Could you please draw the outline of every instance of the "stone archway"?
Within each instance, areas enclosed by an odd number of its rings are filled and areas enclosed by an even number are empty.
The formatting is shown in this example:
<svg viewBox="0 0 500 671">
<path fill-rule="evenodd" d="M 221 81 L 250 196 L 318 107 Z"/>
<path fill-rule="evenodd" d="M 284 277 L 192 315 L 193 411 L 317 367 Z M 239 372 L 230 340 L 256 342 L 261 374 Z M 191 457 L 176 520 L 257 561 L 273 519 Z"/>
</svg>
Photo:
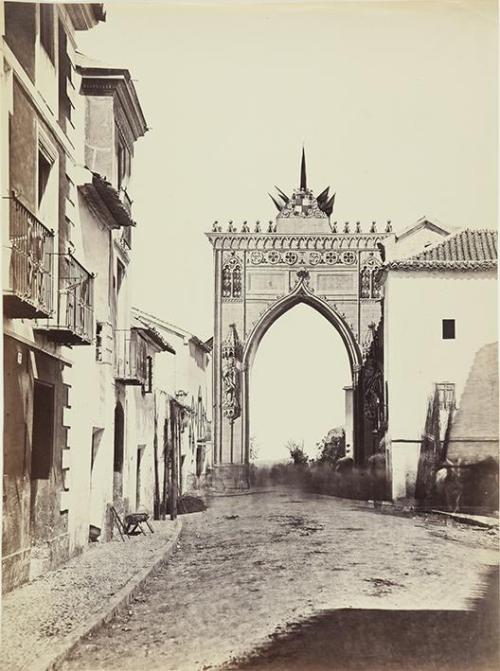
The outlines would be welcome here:
<svg viewBox="0 0 500 671">
<path fill-rule="evenodd" d="M 297 283 L 294 289 L 286 296 L 278 300 L 265 312 L 249 334 L 241 356 L 241 403 L 243 460 L 246 466 L 249 462 L 250 422 L 250 404 L 249 385 L 250 371 L 258 348 L 262 339 L 271 326 L 284 314 L 297 305 L 302 303 L 311 307 L 322 315 L 338 332 L 346 348 L 350 366 L 352 379 L 352 395 L 354 414 L 357 415 L 359 372 L 362 367 L 362 356 L 361 351 L 352 332 L 349 327 L 339 314 L 333 310 L 327 302 L 313 294 L 308 287 L 309 274 L 304 270 L 297 279 Z M 353 427 L 355 432 L 358 425 L 354 416 Z M 354 435 L 355 446 L 359 441 L 360 436 Z"/>
<path fill-rule="evenodd" d="M 261 224 L 257 222 L 253 232 L 245 221 L 239 232 L 231 221 L 225 233 L 216 221 L 208 237 L 213 247 L 215 275 L 213 373 L 213 461 L 217 476 L 227 486 L 245 486 L 248 460 L 248 369 L 259 342 L 271 324 L 295 304 L 304 302 L 320 312 L 340 334 L 348 352 L 353 378 L 352 398 L 354 419 L 353 438 L 355 459 L 361 464 L 366 456 L 363 435 L 373 432 L 367 410 L 369 402 L 364 397 L 366 360 L 373 356 L 373 344 L 382 313 L 375 272 L 381 263 L 379 245 L 390 232 L 390 225 L 380 234 L 373 221 L 367 233 L 358 221 L 352 228 L 347 221 L 339 233 L 337 223 L 330 221 L 334 197 L 329 198 L 327 188 L 316 198 L 307 185 L 303 156 L 300 187 L 289 197 L 279 189 L 280 202 L 272 198 L 279 212 L 275 220 L 268 223 L 266 232 L 262 232 Z M 383 399 L 377 399 L 378 406 L 383 407 Z"/>
</svg>

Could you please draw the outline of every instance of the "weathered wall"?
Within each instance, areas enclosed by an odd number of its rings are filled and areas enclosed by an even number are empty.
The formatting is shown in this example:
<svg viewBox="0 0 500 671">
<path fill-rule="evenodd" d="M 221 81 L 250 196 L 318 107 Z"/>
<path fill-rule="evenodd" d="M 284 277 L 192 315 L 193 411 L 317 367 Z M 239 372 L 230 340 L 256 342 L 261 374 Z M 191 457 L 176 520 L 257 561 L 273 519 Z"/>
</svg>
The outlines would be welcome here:
<svg viewBox="0 0 500 671">
<path fill-rule="evenodd" d="M 114 164 L 115 160 L 115 126 L 112 96 L 86 96 L 86 126 L 87 130 L 85 146 L 85 165 L 91 170 L 98 173 L 112 183 L 116 182 L 113 177 L 116 171 Z"/>
<path fill-rule="evenodd" d="M 384 284 L 384 308 L 385 320 L 384 343 L 385 375 L 388 391 L 389 432 L 392 445 L 393 497 L 413 495 L 421 435 L 425 422 L 428 399 L 435 383 L 446 382 L 455 384 L 457 404 L 459 408 L 464 386 L 476 353 L 483 345 L 497 341 L 496 321 L 486 316 L 495 314 L 497 307 L 496 277 L 494 271 L 457 272 L 392 271 Z M 442 340 L 442 319 L 456 319 L 456 339 Z"/>
<path fill-rule="evenodd" d="M 36 192 L 36 172 L 37 150 L 36 116 L 31 104 L 23 92 L 19 84 L 14 80 L 13 94 L 14 112 L 10 119 L 10 151 L 9 162 L 10 188 L 18 192 L 25 203 L 34 213 L 37 209 Z"/>
<path fill-rule="evenodd" d="M 456 463 L 459 459 L 463 464 L 474 464 L 488 458 L 499 460 L 499 387 L 498 364 L 498 342 L 483 346 L 476 352 L 466 380 L 459 408 L 454 417 L 449 437 L 447 454 L 448 458 Z"/>
<path fill-rule="evenodd" d="M 4 456 L 3 571 L 4 589 L 11 589 L 30 577 L 35 577 L 49 568 L 53 567 L 68 557 L 69 547 L 67 512 L 61 512 L 61 492 L 63 488 L 62 465 L 62 451 L 66 444 L 66 429 L 64 423 L 64 409 L 67 404 L 67 389 L 63 381 L 63 366 L 61 362 L 37 351 L 30 353 L 29 349 L 13 338 L 4 337 L 5 408 L 4 413 Z M 33 386 L 35 378 L 54 386 L 54 430 L 52 446 L 47 445 L 47 451 L 53 450 L 50 471 L 46 479 L 35 479 L 31 473 L 31 452 L 33 424 Z"/>
<path fill-rule="evenodd" d="M 8 44 L 33 83 L 35 80 L 35 48 L 36 26 L 36 7 L 35 3 L 20 2 L 5 2 L 5 37 Z"/>
</svg>

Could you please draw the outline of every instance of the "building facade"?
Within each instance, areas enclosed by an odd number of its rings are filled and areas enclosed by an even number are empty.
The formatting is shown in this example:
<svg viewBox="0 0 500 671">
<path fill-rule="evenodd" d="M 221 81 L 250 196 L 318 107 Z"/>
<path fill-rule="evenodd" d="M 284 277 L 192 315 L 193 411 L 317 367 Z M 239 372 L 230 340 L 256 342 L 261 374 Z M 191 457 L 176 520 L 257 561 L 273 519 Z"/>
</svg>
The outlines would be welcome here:
<svg viewBox="0 0 500 671">
<path fill-rule="evenodd" d="M 155 358 L 153 375 L 154 397 L 154 431 L 152 440 L 154 447 L 154 479 L 155 490 L 159 495 L 158 506 L 163 514 L 166 510 L 168 494 L 172 478 L 176 479 L 179 494 L 202 490 L 211 484 L 213 467 L 212 454 L 212 398 L 211 394 L 212 376 L 212 340 L 205 342 L 188 331 L 134 307 L 133 314 L 135 319 L 144 326 L 154 330 L 169 344 L 176 356 L 161 355 Z"/>
<path fill-rule="evenodd" d="M 130 304 L 134 222 L 130 190 L 135 142 L 148 130 L 129 70 L 96 63 L 76 52 L 76 32 L 92 28 L 105 18 L 102 5 L 7 3 L 2 5 L 3 30 L 2 127 L 2 202 L 4 341 L 4 411 L 3 586 L 6 591 L 45 572 L 86 547 L 91 528 L 93 539 L 108 540 L 113 535 L 112 505 L 122 515 L 140 508 L 154 514 L 154 405 L 153 378 L 154 358 L 163 352 L 172 357 L 173 349 L 155 329 L 134 319 Z"/>
<path fill-rule="evenodd" d="M 103 5 L 9 3 L 2 3 L 2 117 L 1 121 L 2 173 L 2 203 L 5 403 L 4 420 L 3 583 L 9 589 L 68 556 L 70 550 L 69 459 L 68 428 L 72 411 L 69 396 L 72 361 L 71 350 L 90 345 L 93 338 L 93 280 L 91 269 L 86 266 L 78 244 L 77 184 L 76 171 L 78 148 L 77 134 L 79 97 L 75 39 L 78 31 L 91 29 L 104 19 Z"/>
<path fill-rule="evenodd" d="M 435 469 L 446 460 L 476 463 L 487 458 L 498 459 L 498 404 L 497 325 L 495 317 L 498 306 L 497 279 L 497 233 L 489 230 L 466 230 L 448 234 L 428 223 L 424 226 L 418 225 L 404 237 L 404 252 L 400 255 L 397 240 L 386 248 L 386 260 L 382 274 L 384 325 L 384 374 L 387 392 L 387 432 L 385 441 L 392 498 L 415 498 L 424 449 L 433 451 Z M 436 420 L 440 427 L 433 438 L 435 447 L 426 446 L 430 431 L 429 406 L 436 402 Z M 412 233 L 426 238 L 412 247 L 414 254 L 407 254 Z"/>
</svg>

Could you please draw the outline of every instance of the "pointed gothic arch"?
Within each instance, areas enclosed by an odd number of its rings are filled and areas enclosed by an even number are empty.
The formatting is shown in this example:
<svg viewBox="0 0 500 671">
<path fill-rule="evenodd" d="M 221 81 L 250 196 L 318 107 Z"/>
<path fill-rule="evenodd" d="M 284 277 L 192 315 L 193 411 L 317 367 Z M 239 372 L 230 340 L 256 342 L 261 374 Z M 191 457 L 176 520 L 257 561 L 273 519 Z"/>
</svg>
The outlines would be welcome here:
<svg viewBox="0 0 500 671">
<path fill-rule="evenodd" d="M 274 224 L 264 233 L 258 221 L 252 232 L 246 221 L 239 232 L 232 222 L 224 233 L 216 222 L 208 237 L 213 247 L 215 276 L 213 357 L 213 461 L 216 469 L 215 478 L 224 486 L 243 487 L 248 472 L 249 448 L 248 380 L 250 367 L 260 342 L 272 324 L 295 305 L 305 303 L 324 316 L 341 336 L 347 351 L 353 378 L 352 388 L 346 388 L 346 416 L 348 402 L 353 405 L 348 418 L 351 426 L 351 448 L 357 461 L 361 464 L 367 455 L 362 435 L 378 435 L 363 406 L 373 404 L 373 393 L 380 408 L 380 385 L 368 384 L 370 379 L 366 371 L 366 362 L 375 329 L 382 317 L 381 303 L 374 269 L 380 265 L 380 250 L 377 244 L 390 234 L 389 230 L 375 235 L 370 231 L 362 232 L 361 224 L 354 226 L 330 221 L 335 193 L 329 198 L 327 187 L 317 198 L 307 184 L 303 157 L 300 188 L 289 197 L 278 188 L 279 196 L 273 202 L 279 211 Z M 364 384 L 371 395 L 365 404 Z"/>
<path fill-rule="evenodd" d="M 305 273 L 292 291 L 275 302 L 264 312 L 251 331 L 242 352 L 241 361 L 241 421 L 242 434 L 241 438 L 242 454 L 242 460 L 245 464 L 249 464 L 250 450 L 250 403 L 249 384 L 251 367 L 260 344 L 268 330 L 287 312 L 300 304 L 308 305 L 324 317 L 339 334 L 345 346 L 349 361 L 352 376 L 353 402 L 356 416 L 360 398 L 359 381 L 359 374 L 363 361 L 362 354 L 355 337 L 348 325 L 339 313 L 335 310 L 324 300 L 313 293 L 307 286 L 307 276 Z M 361 437 L 355 416 L 354 423 L 355 434 L 354 439 L 355 443 L 354 454 L 356 458 L 356 447 Z"/>
</svg>

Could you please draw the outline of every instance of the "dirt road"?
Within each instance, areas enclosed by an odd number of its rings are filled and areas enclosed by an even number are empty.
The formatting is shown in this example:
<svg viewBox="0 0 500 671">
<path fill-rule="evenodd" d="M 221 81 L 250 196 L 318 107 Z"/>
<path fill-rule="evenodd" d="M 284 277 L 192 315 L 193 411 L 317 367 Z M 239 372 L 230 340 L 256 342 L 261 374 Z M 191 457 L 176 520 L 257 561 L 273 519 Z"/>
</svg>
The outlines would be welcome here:
<svg viewBox="0 0 500 671">
<path fill-rule="evenodd" d="M 468 526 L 447 525 L 437 518 L 403 517 L 379 513 L 356 503 L 287 491 L 214 498 L 207 512 L 185 516 L 180 546 L 167 566 L 149 582 L 128 610 L 78 646 L 63 668 L 67 671 L 96 669 L 193 671 L 223 666 L 228 668 L 300 670 L 360 668 L 431 669 L 442 671 L 453 650 L 458 653 L 451 668 L 478 671 L 480 660 L 492 657 L 489 633 L 493 621 L 490 612 L 483 608 L 480 620 L 469 611 L 484 586 L 486 567 L 497 562 L 497 533 Z"/>
</svg>

